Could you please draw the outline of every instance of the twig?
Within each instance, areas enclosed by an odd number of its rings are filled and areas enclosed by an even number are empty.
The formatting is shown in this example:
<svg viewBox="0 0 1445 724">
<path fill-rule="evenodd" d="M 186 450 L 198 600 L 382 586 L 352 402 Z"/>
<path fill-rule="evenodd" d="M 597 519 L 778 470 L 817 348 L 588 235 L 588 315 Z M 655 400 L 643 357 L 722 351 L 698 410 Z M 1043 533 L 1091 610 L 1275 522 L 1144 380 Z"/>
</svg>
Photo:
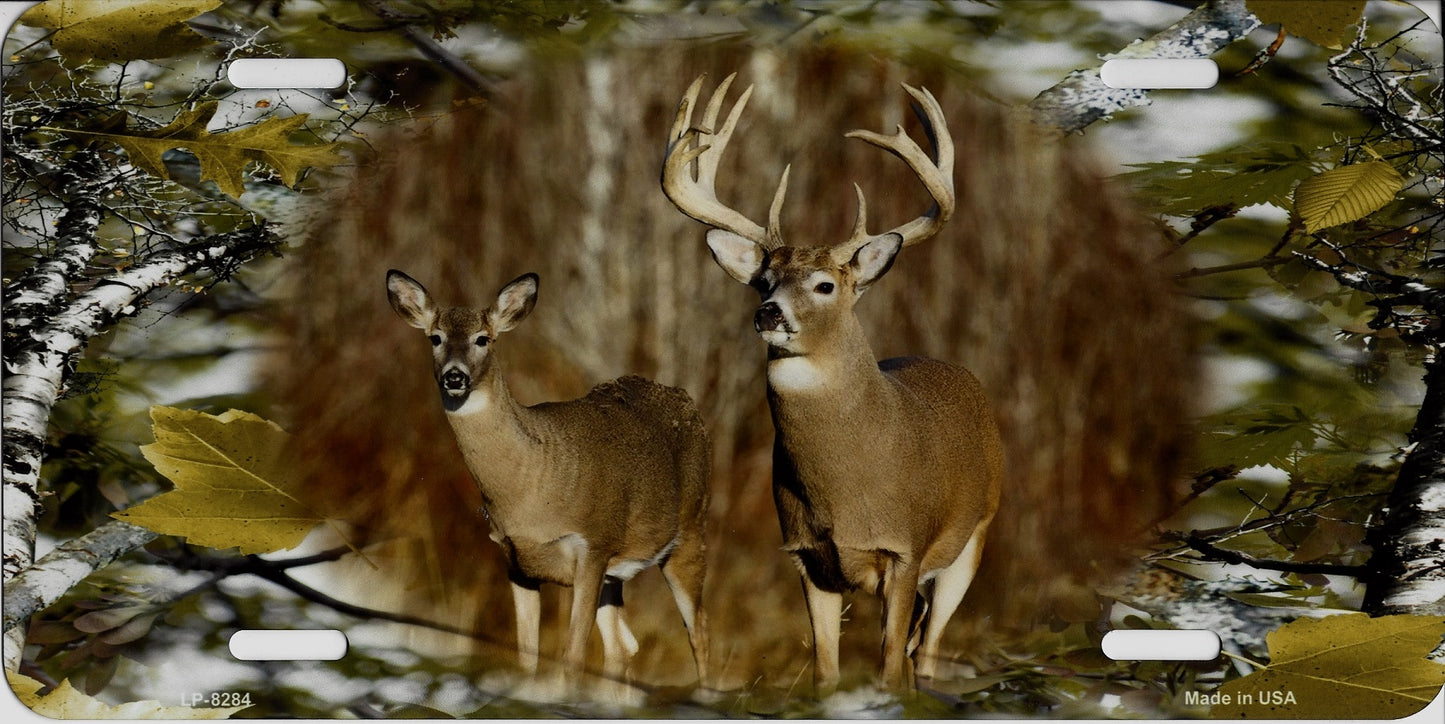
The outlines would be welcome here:
<svg viewBox="0 0 1445 724">
<path fill-rule="evenodd" d="M 459 57 L 445 49 L 430 36 L 410 22 L 413 16 L 402 16 L 384 5 L 380 0 L 361 0 L 360 4 L 373 14 L 387 22 L 396 24 L 395 29 L 410 42 L 424 55 L 440 65 L 475 93 L 487 99 L 495 98 L 496 92 L 494 84 L 474 68 Z"/>
<path fill-rule="evenodd" d="M 1269 268 L 1286 263 L 1291 259 L 1275 256 L 1267 256 L 1262 258 L 1250 261 L 1200 268 L 1193 268 L 1175 275 L 1180 279 L 1201 277 L 1216 274 L 1243 270 Z"/>
<path fill-rule="evenodd" d="M 1278 51 L 1282 46 L 1287 34 L 1282 25 L 1275 40 L 1268 46 L 1257 54 L 1248 65 L 1235 73 L 1235 77 L 1240 77 L 1254 73 L 1275 57 Z"/>
<path fill-rule="evenodd" d="M 1196 533 L 1174 537 L 1205 556 L 1207 560 L 1226 563 L 1246 565 L 1256 569 L 1303 574 L 1330 574 L 1360 577 L 1369 573 L 1370 567 L 1363 565 L 1357 565 L 1284 561 L 1261 559 L 1238 552 L 1220 548 Z"/>
</svg>

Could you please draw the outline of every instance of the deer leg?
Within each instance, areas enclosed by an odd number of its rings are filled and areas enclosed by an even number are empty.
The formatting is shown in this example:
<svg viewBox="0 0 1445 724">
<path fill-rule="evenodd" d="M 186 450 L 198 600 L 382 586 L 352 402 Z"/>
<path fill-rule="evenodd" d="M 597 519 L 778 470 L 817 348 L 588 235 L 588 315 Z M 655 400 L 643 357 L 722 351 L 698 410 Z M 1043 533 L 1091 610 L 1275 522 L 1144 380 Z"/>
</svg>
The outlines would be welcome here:
<svg viewBox="0 0 1445 724">
<path fill-rule="evenodd" d="M 922 639 L 923 628 L 928 620 L 933 592 L 933 581 L 921 583 L 916 597 L 910 621 L 910 629 L 909 638 L 906 650 L 907 655 L 911 657 L 917 649 Z"/>
<path fill-rule="evenodd" d="M 533 583 L 514 579 L 511 584 L 516 622 L 516 633 L 519 665 L 527 675 L 537 674 L 540 640 L 541 606 L 538 586 Z"/>
<path fill-rule="evenodd" d="M 814 664 L 814 677 L 816 696 L 821 699 L 835 692 L 839 679 L 839 639 L 841 631 L 842 593 L 835 591 L 826 591 L 816 585 L 806 573 L 803 577 L 804 591 L 813 632 Z"/>
<path fill-rule="evenodd" d="M 907 660 L 906 651 L 913 608 L 919 581 L 919 567 L 916 561 L 907 561 L 894 558 L 890 560 L 885 571 L 883 585 L 884 608 L 883 655 L 883 683 L 886 688 L 896 691 L 903 691 L 911 688 L 911 682 L 906 675 Z"/>
<path fill-rule="evenodd" d="M 934 582 L 932 610 L 926 622 L 922 643 L 916 654 L 917 675 L 922 678 L 936 678 L 939 661 L 939 645 L 945 628 L 970 586 L 979 565 L 988 520 L 980 524 L 955 562 L 940 572 Z"/>
<path fill-rule="evenodd" d="M 604 654 L 604 674 L 613 684 L 624 685 L 627 677 L 626 670 L 628 662 L 639 649 L 637 641 L 627 625 L 623 613 L 622 580 L 608 577 L 604 580 L 595 617 L 601 636 Z"/>
<path fill-rule="evenodd" d="M 693 653 L 700 687 L 707 688 L 711 685 L 708 675 L 709 644 L 706 613 L 702 604 L 705 573 L 705 548 L 701 534 L 695 531 L 685 532 L 675 548 L 661 564 L 660 568 L 671 591 L 686 628 Z"/>
<path fill-rule="evenodd" d="M 569 635 L 565 658 L 569 682 L 575 687 L 580 685 L 580 676 L 585 668 L 588 640 L 599 603 L 606 562 L 602 559 L 584 556 L 578 563 L 573 582 L 573 592 L 569 626 Z"/>
</svg>

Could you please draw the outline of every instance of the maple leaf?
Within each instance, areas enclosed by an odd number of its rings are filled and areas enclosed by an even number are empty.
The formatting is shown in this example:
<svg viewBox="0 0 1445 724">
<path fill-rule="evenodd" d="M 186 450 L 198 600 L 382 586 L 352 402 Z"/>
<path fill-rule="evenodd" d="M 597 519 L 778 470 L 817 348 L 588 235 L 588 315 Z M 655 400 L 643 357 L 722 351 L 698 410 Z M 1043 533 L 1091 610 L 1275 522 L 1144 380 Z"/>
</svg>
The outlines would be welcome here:
<svg viewBox="0 0 1445 724">
<path fill-rule="evenodd" d="M 143 454 L 176 488 L 113 516 L 161 534 L 185 537 L 191 543 L 214 548 L 239 547 L 243 554 L 265 553 L 297 546 L 325 517 L 308 506 L 293 493 L 298 487 L 295 467 L 285 454 L 288 436 L 279 426 L 254 414 L 236 410 L 216 415 L 155 405 L 151 410 L 157 442 L 140 448 Z"/>
<path fill-rule="evenodd" d="M 110 705 L 78 691 L 66 680 L 48 694 L 41 695 L 42 683 L 24 675 L 6 670 L 9 684 L 21 703 L 36 713 L 52 719 L 67 720 L 126 719 L 225 719 L 246 707 L 195 708 L 186 706 L 167 706 L 158 701 L 143 701 Z"/>
<path fill-rule="evenodd" d="M 1298 619 L 1266 635 L 1270 663 L 1246 676 L 1222 685 L 1217 692 L 1228 696 L 1228 704 L 1215 704 L 1209 714 L 1216 718 L 1387 719 L 1411 715 L 1430 703 L 1445 683 L 1445 666 L 1426 658 L 1445 638 L 1445 617 L 1401 615 L 1374 618 L 1362 613 Z"/>
<path fill-rule="evenodd" d="M 124 149 L 134 165 L 153 175 L 170 179 L 169 173 L 163 160 L 163 153 L 173 149 L 186 149 L 196 156 L 200 165 L 202 181 L 214 180 L 221 191 L 233 197 L 240 197 L 244 191 L 245 169 L 250 162 L 258 162 L 273 168 L 286 186 L 294 186 L 301 171 L 309 167 L 329 167 L 343 162 L 344 158 L 337 150 L 340 144 L 299 145 L 290 142 L 289 136 L 306 122 L 307 114 L 269 118 L 259 123 L 230 131 L 213 133 L 206 130 L 218 107 L 218 101 L 209 101 L 181 112 L 163 128 L 146 130 L 127 128 L 125 112 L 117 113 L 93 129 L 57 129 L 69 135 L 94 138 L 115 144 Z"/>
</svg>

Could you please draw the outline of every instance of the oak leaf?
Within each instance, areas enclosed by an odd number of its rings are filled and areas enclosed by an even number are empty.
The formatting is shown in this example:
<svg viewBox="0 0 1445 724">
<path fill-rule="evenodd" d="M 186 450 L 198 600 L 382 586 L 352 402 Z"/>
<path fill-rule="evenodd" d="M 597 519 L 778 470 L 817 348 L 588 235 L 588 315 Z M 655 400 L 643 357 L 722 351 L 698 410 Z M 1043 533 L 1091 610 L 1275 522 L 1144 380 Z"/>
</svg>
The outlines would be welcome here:
<svg viewBox="0 0 1445 724">
<path fill-rule="evenodd" d="M 93 129 L 63 129 L 67 135 L 94 138 L 117 145 L 124 149 L 134 165 L 150 174 L 169 179 L 170 175 L 163 160 L 163 154 L 173 149 L 186 149 L 196 156 L 201 170 L 201 181 L 214 180 L 222 192 L 238 199 L 244 191 L 245 169 L 250 162 L 259 162 L 274 169 L 286 186 L 294 186 L 302 170 L 309 167 L 329 167 L 343 162 L 344 158 L 338 151 L 339 143 L 301 145 L 290 142 L 290 135 L 305 123 L 308 114 L 269 118 L 256 124 L 224 132 L 209 132 L 207 128 L 218 107 L 218 101 L 208 101 L 192 109 L 182 111 L 167 125 L 158 129 L 133 129 L 127 127 L 125 112 L 117 113 Z"/>
<path fill-rule="evenodd" d="M 130 719 L 225 719 L 246 707 L 195 708 L 184 706 L 168 706 L 158 701 L 141 701 L 111 706 L 77 690 L 66 680 L 48 694 L 39 694 L 43 686 L 40 682 L 20 674 L 6 670 L 8 683 L 21 703 L 36 713 L 49 718 L 63 720 Z"/>
<path fill-rule="evenodd" d="M 215 548 L 239 547 L 243 554 L 266 553 L 297 546 L 324 517 L 294 495 L 299 485 L 295 467 L 286 455 L 288 435 L 279 426 L 254 414 L 236 410 L 216 415 L 155 405 L 151 410 L 157 442 L 140 448 L 143 454 L 176 488 L 113 515 L 118 518 L 161 534 L 185 537 L 190 543 Z"/>
<path fill-rule="evenodd" d="M 220 6 L 222 0 L 52 0 L 35 5 L 20 17 L 22 23 L 55 31 L 50 38 L 51 45 L 67 59 L 79 62 L 90 60 L 112 61 L 169 57 L 193 50 L 211 42 L 185 25 L 186 21 Z"/>
<path fill-rule="evenodd" d="M 1209 713 L 1215 718 L 1322 719 L 1392 719 L 1414 714 L 1430 703 L 1445 684 L 1445 666 L 1426 658 L 1445 638 L 1445 617 L 1401 615 L 1372 618 L 1362 613 L 1335 615 L 1319 619 L 1303 618 L 1287 624 L 1265 636 L 1270 656 L 1269 664 L 1246 676 L 1224 684 L 1217 691 L 1229 697 L 1229 704 L 1215 704 Z M 1288 693 L 1295 703 L 1276 703 Z"/>
</svg>

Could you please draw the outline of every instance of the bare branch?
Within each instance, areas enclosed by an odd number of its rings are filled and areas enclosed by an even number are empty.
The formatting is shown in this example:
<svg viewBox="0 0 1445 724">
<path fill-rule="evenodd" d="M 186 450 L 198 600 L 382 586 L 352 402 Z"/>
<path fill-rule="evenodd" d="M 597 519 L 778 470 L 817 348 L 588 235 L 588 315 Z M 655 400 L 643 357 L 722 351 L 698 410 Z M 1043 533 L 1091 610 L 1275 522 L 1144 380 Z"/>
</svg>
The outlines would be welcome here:
<svg viewBox="0 0 1445 724">
<path fill-rule="evenodd" d="M 1192 549 L 1204 555 L 1206 560 L 1226 563 L 1246 565 L 1257 569 L 1302 574 L 1328 574 L 1360 577 L 1370 572 L 1370 567 L 1363 565 L 1266 560 L 1216 546 L 1206 538 L 1196 533 L 1176 537 L 1177 539 Z"/>
<path fill-rule="evenodd" d="M 385 23 L 382 29 L 395 29 L 424 55 L 441 66 L 474 92 L 485 98 L 496 97 L 495 84 L 459 57 L 444 48 L 429 35 L 411 23 L 426 19 L 422 16 L 399 14 L 378 0 L 361 0 L 361 4 Z"/>
</svg>

